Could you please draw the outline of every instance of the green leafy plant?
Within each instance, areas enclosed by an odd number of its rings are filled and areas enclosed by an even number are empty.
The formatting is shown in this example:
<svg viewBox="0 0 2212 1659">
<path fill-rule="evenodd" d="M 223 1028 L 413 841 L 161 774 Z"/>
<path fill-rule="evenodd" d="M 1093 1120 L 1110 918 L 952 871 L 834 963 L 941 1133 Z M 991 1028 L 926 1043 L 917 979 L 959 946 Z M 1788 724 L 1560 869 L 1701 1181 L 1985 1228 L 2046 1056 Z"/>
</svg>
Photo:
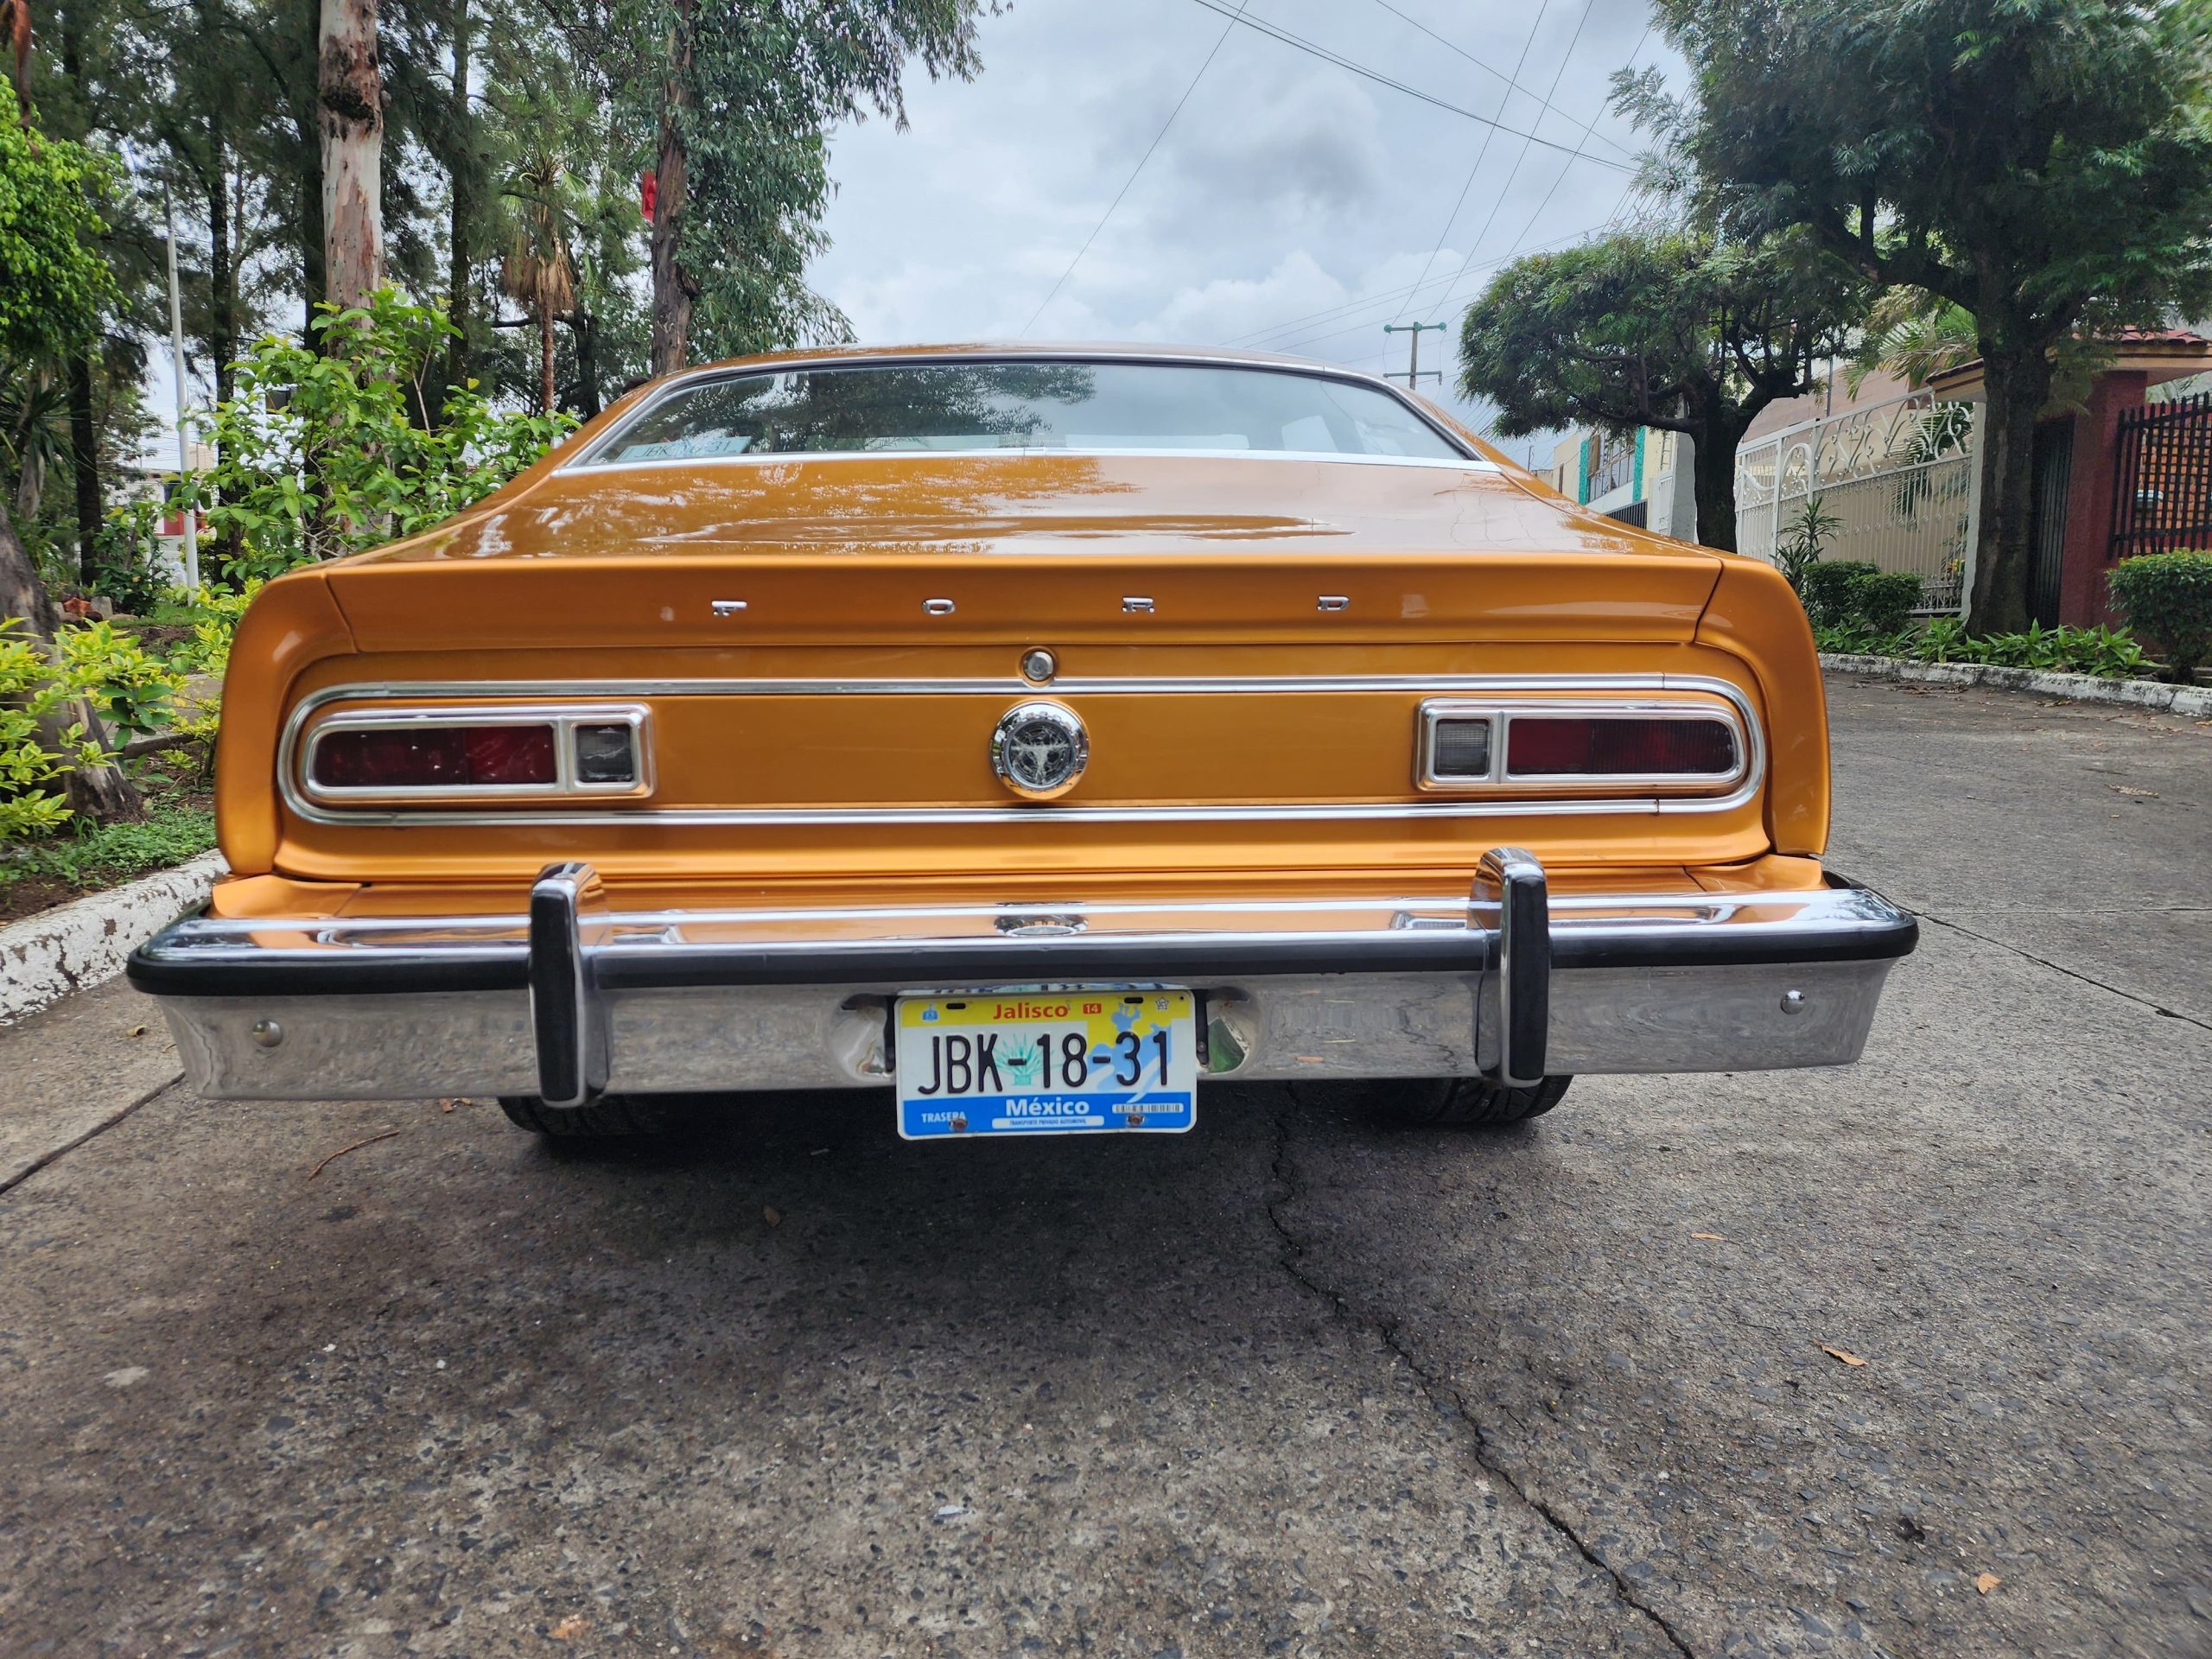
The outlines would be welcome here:
<svg viewBox="0 0 2212 1659">
<path fill-rule="evenodd" d="M 2109 575 L 2111 594 L 2132 626 L 2161 643 L 2168 653 L 2174 679 L 2185 685 L 2192 682 L 2196 669 L 2212 658 L 2212 552 L 2188 551 L 2141 556 L 2122 561 Z"/>
<path fill-rule="evenodd" d="M 111 509 L 96 539 L 87 585 L 92 591 L 111 600 L 119 610 L 133 616 L 143 615 L 159 605 L 168 588 L 157 569 L 156 535 L 162 508 L 153 501 L 141 499 Z"/>
<path fill-rule="evenodd" d="M 0 845 L 49 835 L 73 817 L 61 786 L 67 773 L 78 766 L 103 765 L 111 758 L 79 721 L 60 725 L 58 719 L 86 688 L 70 667 L 50 658 L 21 618 L 0 617 Z"/>
<path fill-rule="evenodd" d="M 1789 522 L 1777 545 L 1777 563 L 1794 590 L 1804 599 L 1806 574 L 1823 557 L 1826 543 L 1840 527 L 1840 518 L 1826 511 L 1818 494 L 1810 495 L 1796 514 Z"/>
<path fill-rule="evenodd" d="M 207 430 L 221 460 L 200 480 L 217 498 L 206 512 L 213 533 L 241 547 L 227 574 L 233 580 L 271 576 L 298 565 L 367 548 L 432 525 L 474 503 L 533 462 L 577 424 L 573 416 L 498 411 L 474 386 L 437 389 L 432 378 L 454 329 L 442 314 L 385 289 L 365 307 L 340 310 L 326 306 L 315 326 L 321 348 L 276 335 L 264 337 L 236 368 L 234 396 L 217 405 Z"/>
<path fill-rule="evenodd" d="M 2124 632 L 2104 627 L 2031 626 L 2021 632 L 1978 637 L 1968 634 L 1959 618 L 1934 618 L 1918 626 L 1885 632 L 1861 619 L 1815 627 L 1818 649 L 1830 653 L 1879 655 L 1931 663 L 1960 663 L 2088 674 L 2108 678 L 2141 677 L 2151 665 L 2139 643 Z"/>
<path fill-rule="evenodd" d="M 1920 577 L 1912 572 L 1885 572 L 1871 568 L 1855 572 L 1845 586 L 1844 603 L 1847 615 L 1863 622 L 1877 634 L 1895 634 L 1906 628 L 1914 609 L 1922 603 L 1923 584 Z"/>
<path fill-rule="evenodd" d="M 64 677 L 90 695 L 103 721 L 133 736 L 147 735 L 168 721 L 176 694 L 183 688 L 184 676 L 145 651 L 135 637 L 104 620 L 85 626 L 64 630 L 56 639 Z"/>
</svg>

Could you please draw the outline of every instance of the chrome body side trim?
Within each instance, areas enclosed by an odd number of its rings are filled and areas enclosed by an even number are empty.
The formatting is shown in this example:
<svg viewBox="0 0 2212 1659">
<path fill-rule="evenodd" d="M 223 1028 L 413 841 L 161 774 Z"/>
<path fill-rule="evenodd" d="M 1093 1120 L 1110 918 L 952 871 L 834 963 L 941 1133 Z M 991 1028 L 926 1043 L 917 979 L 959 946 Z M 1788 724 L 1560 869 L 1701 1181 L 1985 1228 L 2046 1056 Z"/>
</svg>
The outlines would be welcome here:
<svg viewBox="0 0 2212 1659">
<path fill-rule="evenodd" d="M 186 919 L 133 956 L 131 979 L 162 999 L 195 1087 L 212 1096 L 251 1098 L 411 1098 L 446 1093 L 540 1093 L 576 1079 L 619 1091 L 868 1086 L 887 1080 L 883 1008 L 899 992 L 1082 983 L 1175 982 L 1200 991 L 1213 1027 L 1211 1074 L 1249 1079 L 1761 1069 L 1847 1063 L 1859 1053 L 1888 969 L 1917 937 L 1912 919 L 1874 893 L 1843 887 L 1785 893 L 1554 895 L 1541 936 L 1506 901 L 1527 868 L 1501 851 L 1491 880 L 1465 895 L 1240 901 L 620 912 L 593 917 L 586 884 L 574 888 L 576 957 L 545 960 L 537 917 Z M 1004 925 L 1052 912 L 1053 928 Z M 1549 952 L 1549 973 L 1536 975 L 1532 944 Z M 1541 977 L 1542 1036 L 1535 1035 L 1537 978 Z M 603 1032 L 603 1070 L 589 1046 Z"/>
<path fill-rule="evenodd" d="M 903 826 L 1061 822 L 1097 823 L 1349 822 L 1427 818 L 1727 811 L 1755 798 L 1764 779 L 1767 754 L 1763 730 L 1745 690 L 1726 681 L 1703 675 L 1631 674 L 1535 676 L 1300 676 L 1061 678 L 1052 685 L 1058 698 L 1183 694 L 1261 696 L 1284 693 L 1433 693 L 1438 698 L 1487 695 L 1529 702 L 1550 693 L 1686 691 L 1707 694 L 1725 702 L 1739 734 L 1745 771 L 1725 794 L 1680 796 L 1642 789 L 1614 796 L 1559 794 L 1508 798 L 1426 798 L 1408 801 L 1100 806 L 1060 804 L 1044 810 L 1020 806 L 795 808 L 681 808 L 626 805 L 598 810 L 533 810 L 524 804 L 493 810 L 333 809 L 307 798 L 300 787 L 299 750 L 303 728 L 320 709 L 338 700 L 370 704 L 444 696 L 480 698 L 944 696 L 1017 698 L 1033 694 L 1034 685 L 1021 678 L 832 681 L 804 679 L 525 682 L 415 682 L 333 685 L 309 693 L 295 706 L 280 733 L 276 766 L 279 793 L 286 808 L 304 821 L 323 824 L 573 826 L 633 821 L 664 827 L 767 827 Z"/>
</svg>

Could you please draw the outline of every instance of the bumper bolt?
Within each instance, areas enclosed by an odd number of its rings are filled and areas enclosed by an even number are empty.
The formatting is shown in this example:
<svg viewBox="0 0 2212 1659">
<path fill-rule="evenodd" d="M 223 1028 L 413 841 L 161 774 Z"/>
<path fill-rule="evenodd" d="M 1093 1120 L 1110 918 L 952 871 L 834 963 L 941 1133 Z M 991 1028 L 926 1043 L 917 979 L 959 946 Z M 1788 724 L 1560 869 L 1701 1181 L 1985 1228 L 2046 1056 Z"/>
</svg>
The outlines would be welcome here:
<svg viewBox="0 0 2212 1659">
<path fill-rule="evenodd" d="M 1784 993 L 1780 1001 L 1781 1011 L 1786 1014 L 1793 1015 L 1803 1013 L 1808 1005 L 1804 995 L 1801 990 L 1792 989 Z"/>
<path fill-rule="evenodd" d="M 251 1036 L 257 1045 L 265 1048 L 275 1048 L 283 1042 L 284 1033 L 279 1022 L 267 1018 L 254 1022 L 250 1030 Z"/>
</svg>

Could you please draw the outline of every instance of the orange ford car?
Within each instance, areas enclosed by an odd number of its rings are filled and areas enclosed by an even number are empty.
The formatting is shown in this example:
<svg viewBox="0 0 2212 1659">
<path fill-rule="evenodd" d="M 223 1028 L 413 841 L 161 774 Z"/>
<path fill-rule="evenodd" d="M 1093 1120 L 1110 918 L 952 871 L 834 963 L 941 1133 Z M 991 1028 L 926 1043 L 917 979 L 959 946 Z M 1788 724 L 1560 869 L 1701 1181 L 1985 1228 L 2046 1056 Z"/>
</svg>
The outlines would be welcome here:
<svg viewBox="0 0 2212 1659">
<path fill-rule="evenodd" d="M 218 807 L 229 877 L 132 960 L 131 977 L 162 1001 L 199 1090 L 237 1099 L 499 1095 L 518 1123 L 550 1135 L 642 1128 L 673 1093 L 829 1088 L 884 1090 L 907 1137 L 1185 1131 L 1212 1080 L 1360 1079 L 1378 1107 L 1402 1116 L 1499 1123 L 1548 1109 L 1576 1072 L 1681 1072 L 1840 1065 L 1861 1052 L 1886 971 L 1917 939 L 1908 914 L 1822 870 L 1831 788 L 1821 672 L 1802 607 L 1771 567 L 1662 538 L 1576 508 L 1403 390 L 1368 376 L 1283 359 L 1161 350 L 977 348 L 790 353 L 683 372 L 636 391 L 495 495 L 429 532 L 272 582 L 239 629 L 226 690 Z"/>
</svg>

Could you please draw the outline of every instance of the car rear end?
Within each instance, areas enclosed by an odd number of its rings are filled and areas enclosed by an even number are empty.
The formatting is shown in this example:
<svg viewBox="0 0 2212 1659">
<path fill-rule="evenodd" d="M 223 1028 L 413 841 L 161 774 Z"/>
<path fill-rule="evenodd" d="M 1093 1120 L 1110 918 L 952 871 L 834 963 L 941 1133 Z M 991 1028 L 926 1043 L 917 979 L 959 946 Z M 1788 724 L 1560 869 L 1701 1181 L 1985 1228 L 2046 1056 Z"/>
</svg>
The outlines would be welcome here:
<svg viewBox="0 0 2212 1659">
<path fill-rule="evenodd" d="M 925 1105 L 983 1059 L 1023 1061 L 993 1100 L 1072 1098 L 1023 1023 L 1091 1029 L 1063 1058 L 1113 1070 L 1158 1061 L 1149 1089 L 1045 1128 L 1176 1128 L 1206 1079 L 1543 1076 L 1834 1065 L 1857 1058 L 1889 965 L 1914 944 L 1910 918 L 1823 873 L 1829 778 L 1818 664 L 1797 603 L 1774 572 L 1579 516 L 1493 464 L 1363 466 L 1329 459 L 903 455 L 544 473 L 447 531 L 270 585 L 234 647 L 218 789 L 227 878 L 209 906 L 138 954 L 132 976 L 162 998 L 201 1091 L 246 1098 L 525 1095 L 573 1110 L 601 1094 L 899 1085 L 908 1134 L 960 1133 L 1006 1119 Z"/>
</svg>

